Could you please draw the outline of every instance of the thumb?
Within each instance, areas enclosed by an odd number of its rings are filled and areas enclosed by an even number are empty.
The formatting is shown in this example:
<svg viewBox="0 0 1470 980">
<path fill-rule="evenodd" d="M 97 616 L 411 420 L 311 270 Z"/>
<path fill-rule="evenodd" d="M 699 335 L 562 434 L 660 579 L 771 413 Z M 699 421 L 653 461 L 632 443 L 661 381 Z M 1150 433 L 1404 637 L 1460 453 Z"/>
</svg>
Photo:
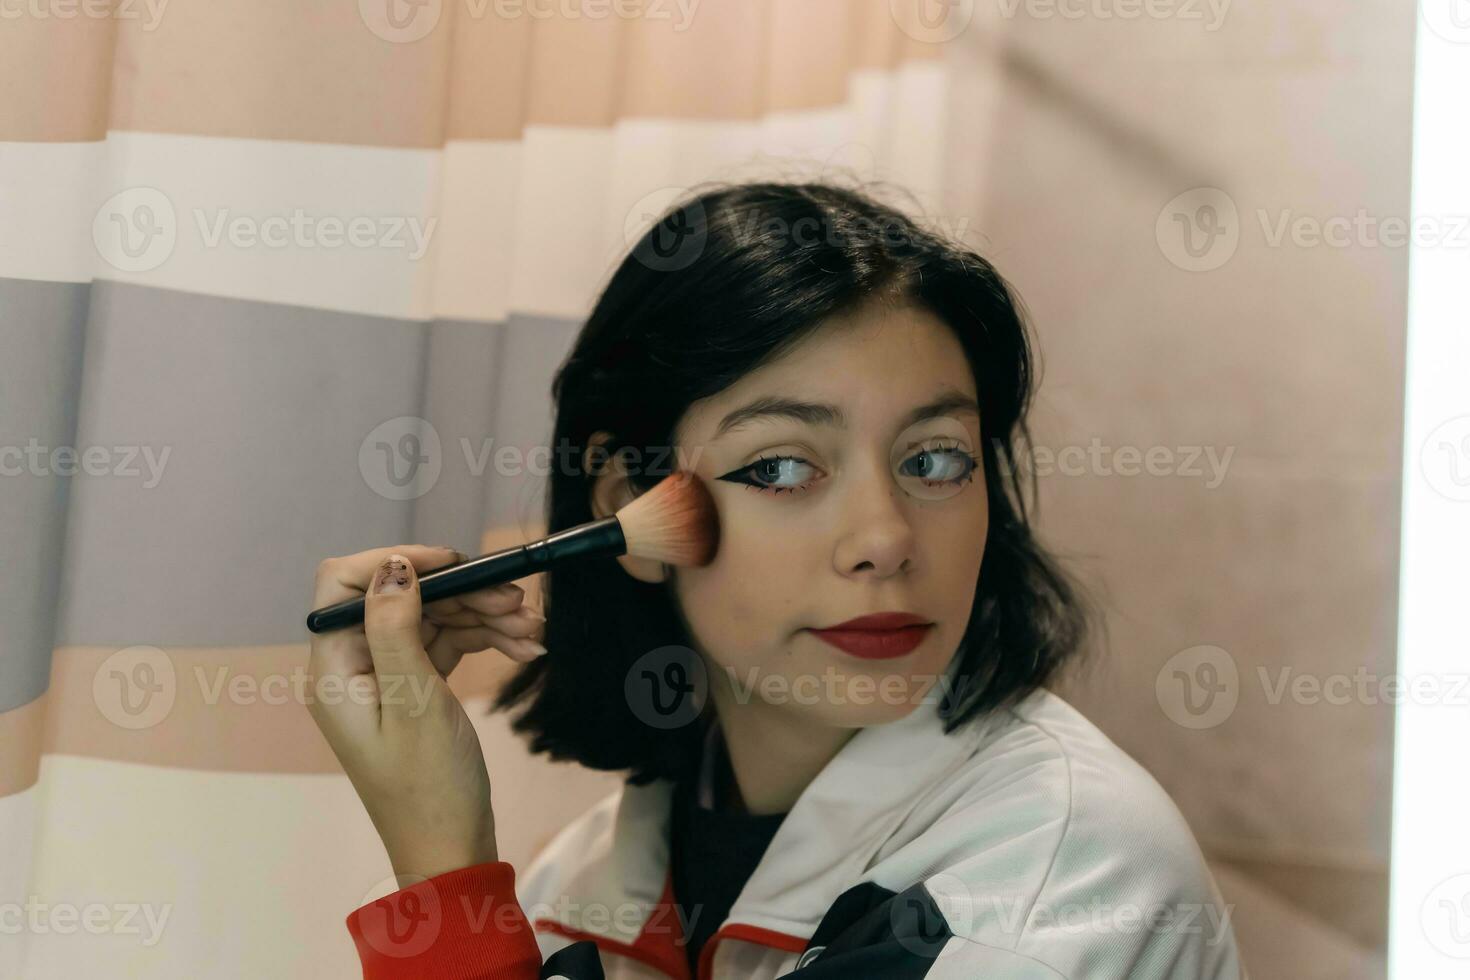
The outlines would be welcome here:
<svg viewBox="0 0 1470 980">
<path fill-rule="evenodd" d="M 405 556 L 395 553 L 385 558 L 376 570 L 369 591 L 365 597 L 364 630 L 379 685 L 379 696 L 385 713 L 400 705 L 412 705 L 412 691 L 427 683 L 427 675 L 438 676 L 421 641 L 422 606 L 416 570 Z"/>
</svg>

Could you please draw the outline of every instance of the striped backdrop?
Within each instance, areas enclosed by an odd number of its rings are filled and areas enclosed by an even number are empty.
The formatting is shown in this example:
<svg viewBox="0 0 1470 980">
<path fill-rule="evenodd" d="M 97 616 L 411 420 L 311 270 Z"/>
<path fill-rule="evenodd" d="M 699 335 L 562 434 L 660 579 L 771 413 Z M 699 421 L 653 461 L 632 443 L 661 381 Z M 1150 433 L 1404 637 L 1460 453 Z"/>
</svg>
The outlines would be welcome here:
<svg viewBox="0 0 1470 980">
<path fill-rule="evenodd" d="M 26 909 L 26 928 L 0 931 L 0 977 L 344 977 L 358 970 L 342 917 L 386 886 L 387 864 L 372 828 L 300 701 L 311 578 L 321 557 L 409 541 L 484 550 L 535 534 L 543 504 L 531 449 L 549 436 L 549 378 L 631 234 L 679 189 L 707 179 L 834 174 L 890 179 L 931 204 L 944 188 L 945 32 L 908 17 L 903 4 L 757 0 L 518 3 L 490 0 L 213 0 L 193 3 L 27 0 L 0 29 L 0 453 L 0 548 L 0 902 Z M 538 812 L 572 816 L 615 782 L 527 758 L 498 718 L 480 718 L 500 799 L 539 796 Z M 522 826 L 510 812 L 498 819 L 504 856 L 524 860 L 555 826 Z M 459 694 L 481 706 L 499 671 L 490 653 L 455 673 Z"/>
</svg>

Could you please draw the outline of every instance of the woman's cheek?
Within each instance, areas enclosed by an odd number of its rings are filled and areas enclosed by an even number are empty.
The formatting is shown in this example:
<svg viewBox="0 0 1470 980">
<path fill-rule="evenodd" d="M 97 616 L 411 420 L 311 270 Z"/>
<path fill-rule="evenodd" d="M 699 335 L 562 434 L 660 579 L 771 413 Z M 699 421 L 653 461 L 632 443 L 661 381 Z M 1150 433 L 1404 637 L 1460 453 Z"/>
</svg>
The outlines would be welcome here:
<svg viewBox="0 0 1470 980">
<path fill-rule="evenodd" d="M 781 645 L 793 629 L 806 624 L 795 622 L 799 608 L 814 579 L 804 562 L 806 545 L 794 540 L 790 531 L 751 530 L 748 524 L 739 534 L 723 534 L 716 560 L 704 568 L 684 570 L 679 577 L 678 598 L 698 640 L 710 651 L 740 649 L 757 658 L 765 648 Z"/>
</svg>

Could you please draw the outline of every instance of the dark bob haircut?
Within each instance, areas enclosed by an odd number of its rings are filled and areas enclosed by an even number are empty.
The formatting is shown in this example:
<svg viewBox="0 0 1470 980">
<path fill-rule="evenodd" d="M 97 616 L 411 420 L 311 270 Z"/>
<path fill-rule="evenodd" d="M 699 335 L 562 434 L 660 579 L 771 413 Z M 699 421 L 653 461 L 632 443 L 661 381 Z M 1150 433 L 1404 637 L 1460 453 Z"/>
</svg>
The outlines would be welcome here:
<svg viewBox="0 0 1470 980">
<path fill-rule="evenodd" d="M 1034 368 L 1025 317 L 1012 291 L 992 266 L 972 250 L 930 231 L 867 192 L 825 183 L 761 183 L 697 187 L 670 206 L 617 266 L 553 382 L 554 444 L 580 460 L 598 430 L 611 434 L 605 452 L 656 461 L 660 447 L 673 447 L 675 429 L 686 409 L 789 350 L 831 318 L 874 300 L 906 301 L 927 308 L 954 331 L 971 365 L 981 406 L 982 456 L 991 518 L 972 610 L 953 684 L 938 702 L 946 731 L 1030 695 L 1083 647 L 1092 608 L 1032 535 L 1016 453 L 1031 446 L 1025 417 L 1033 391 Z M 546 655 L 519 667 L 498 692 L 491 710 L 525 706 L 511 727 L 530 736 L 530 750 L 598 770 L 625 771 L 628 783 L 685 779 L 696 770 L 709 709 L 702 706 L 699 722 L 668 729 L 643 723 L 624 694 L 628 673 L 640 656 L 667 646 L 696 647 L 668 583 L 640 583 L 611 558 L 571 564 L 546 573 L 543 591 Z M 548 534 L 594 520 L 590 495 L 598 468 L 553 466 L 547 497 Z M 663 467 L 629 467 L 633 492 L 647 491 L 676 468 L 672 459 Z"/>
</svg>

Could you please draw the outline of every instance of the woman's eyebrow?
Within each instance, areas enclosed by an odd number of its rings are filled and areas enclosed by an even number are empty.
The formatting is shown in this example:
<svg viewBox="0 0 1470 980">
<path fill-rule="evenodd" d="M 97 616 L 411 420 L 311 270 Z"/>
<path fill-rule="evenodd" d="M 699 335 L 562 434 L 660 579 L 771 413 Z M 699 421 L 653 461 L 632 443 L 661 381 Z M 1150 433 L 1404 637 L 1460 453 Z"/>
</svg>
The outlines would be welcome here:
<svg viewBox="0 0 1470 980">
<path fill-rule="evenodd" d="M 846 427 L 846 418 L 840 407 L 829 403 L 820 403 L 780 396 L 764 396 L 728 413 L 720 422 L 713 438 L 718 438 L 743 425 L 757 420 L 778 419 L 790 419 L 804 424 Z M 950 388 L 930 402 L 914 409 L 907 414 L 899 426 L 899 430 L 928 419 L 948 415 L 966 413 L 979 414 L 979 406 L 975 398 Z"/>
</svg>

